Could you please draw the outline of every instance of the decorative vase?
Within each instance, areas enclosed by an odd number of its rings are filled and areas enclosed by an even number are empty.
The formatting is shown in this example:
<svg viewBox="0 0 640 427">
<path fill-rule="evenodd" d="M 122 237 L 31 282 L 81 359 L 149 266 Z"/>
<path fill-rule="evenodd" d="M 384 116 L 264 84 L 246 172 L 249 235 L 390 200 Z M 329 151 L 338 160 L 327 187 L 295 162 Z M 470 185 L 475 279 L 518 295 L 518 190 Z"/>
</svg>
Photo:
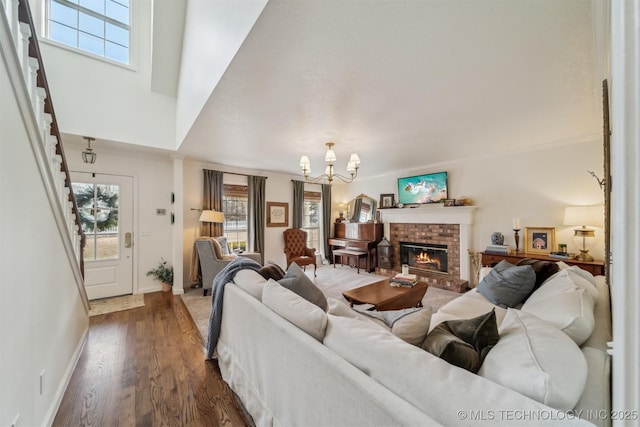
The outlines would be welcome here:
<svg viewBox="0 0 640 427">
<path fill-rule="evenodd" d="M 168 292 L 170 291 L 172 287 L 171 285 L 164 282 L 162 282 L 162 291 L 164 292 Z"/>
<path fill-rule="evenodd" d="M 504 236 L 502 233 L 498 232 L 494 232 L 491 236 L 491 241 L 493 245 L 503 245 L 504 243 Z"/>
</svg>

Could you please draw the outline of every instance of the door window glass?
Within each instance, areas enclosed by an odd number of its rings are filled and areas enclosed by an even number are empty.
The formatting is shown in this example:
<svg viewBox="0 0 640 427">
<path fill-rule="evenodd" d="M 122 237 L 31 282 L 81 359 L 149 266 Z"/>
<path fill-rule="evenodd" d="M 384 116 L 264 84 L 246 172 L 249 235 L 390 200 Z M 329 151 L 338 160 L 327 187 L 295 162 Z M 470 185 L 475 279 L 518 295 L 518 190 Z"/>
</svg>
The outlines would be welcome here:
<svg viewBox="0 0 640 427">
<path fill-rule="evenodd" d="M 84 250 L 84 261 L 115 259 L 119 257 L 118 199 L 120 189 L 118 185 L 82 183 L 73 183 L 72 187 L 78 206 L 83 230 L 86 237 L 86 244 Z"/>
</svg>

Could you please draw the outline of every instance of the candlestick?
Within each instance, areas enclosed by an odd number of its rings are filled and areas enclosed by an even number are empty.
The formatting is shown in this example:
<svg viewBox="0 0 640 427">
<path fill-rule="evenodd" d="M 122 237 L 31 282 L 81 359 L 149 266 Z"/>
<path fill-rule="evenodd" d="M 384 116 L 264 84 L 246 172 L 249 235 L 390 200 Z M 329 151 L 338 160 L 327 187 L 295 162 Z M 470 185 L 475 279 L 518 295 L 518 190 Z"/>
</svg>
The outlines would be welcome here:
<svg viewBox="0 0 640 427">
<path fill-rule="evenodd" d="M 514 235 L 516 250 L 516 252 L 518 252 L 519 246 L 519 233 L 520 229 L 518 228 L 519 229 L 514 228 L 513 231 L 514 231 Z"/>
</svg>

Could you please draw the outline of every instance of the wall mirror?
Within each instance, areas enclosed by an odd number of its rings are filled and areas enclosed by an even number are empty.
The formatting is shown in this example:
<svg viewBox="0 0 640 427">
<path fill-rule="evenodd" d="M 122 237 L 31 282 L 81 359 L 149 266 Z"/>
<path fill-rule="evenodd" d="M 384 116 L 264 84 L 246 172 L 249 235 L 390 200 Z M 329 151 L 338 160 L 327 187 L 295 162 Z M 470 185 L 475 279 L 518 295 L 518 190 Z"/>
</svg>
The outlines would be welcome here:
<svg viewBox="0 0 640 427">
<path fill-rule="evenodd" d="M 372 222 L 374 219 L 377 206 L 377 201 L 374 199 L 364 194 L 361 194 L 348 203 L 348 212 L 351 222 Z"/>
</svg>

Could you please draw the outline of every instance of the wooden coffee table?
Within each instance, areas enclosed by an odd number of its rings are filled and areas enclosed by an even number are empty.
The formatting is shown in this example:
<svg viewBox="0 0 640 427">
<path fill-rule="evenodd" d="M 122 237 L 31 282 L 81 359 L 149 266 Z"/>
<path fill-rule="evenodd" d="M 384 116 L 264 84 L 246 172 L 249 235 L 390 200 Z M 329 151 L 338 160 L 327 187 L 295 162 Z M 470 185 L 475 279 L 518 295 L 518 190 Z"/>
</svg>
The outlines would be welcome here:
<svg viewBox="0 0 640 427">
<path fill-rule="evenodd" d="M 378 282 L 349 290 L 343 292 L 343 296 L 349 301 L 350 305 L 357 304 L 372 304 L 376 310 L 380 311 L 391 310 L 396 310 L 414 307 L 422 307 L 421 302 L 429 285 L 423 282 L 419 282 L 412 287 L 393 287 L 389 285 L 389 279 L 385 279 Z"/>
</svg>

